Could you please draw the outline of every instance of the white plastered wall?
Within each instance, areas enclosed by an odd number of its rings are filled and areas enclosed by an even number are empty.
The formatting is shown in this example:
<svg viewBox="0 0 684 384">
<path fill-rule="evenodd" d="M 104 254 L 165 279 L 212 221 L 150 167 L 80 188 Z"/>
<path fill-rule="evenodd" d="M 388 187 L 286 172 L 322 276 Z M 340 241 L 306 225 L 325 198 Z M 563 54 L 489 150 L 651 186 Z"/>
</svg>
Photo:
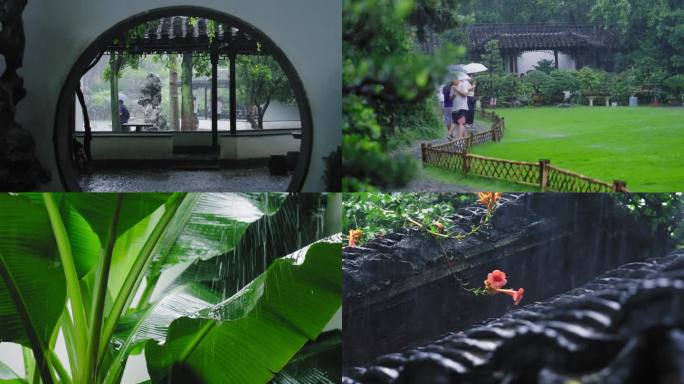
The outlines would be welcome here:
<svg viewBox="0 0 684 384">
<path fill-rule="evenodd" d="M 325 189 L 323 181 L 325 162 L 321 159 L 337 148 L 341 141 L 341 0 L 196 0 L 119 0 L 115 1 L 95 0 L 30 0 L 24 13 L 26 36 L 25 65 L 21 72 L 29 95 L 19 104 L 17 120 L 32 132 L 37 144 L 36 152 L 42 164 L 50 169 L 53 181 L 45 188 L 53 191 L 63 189 L 56 164 L 53 137 L 55 110 L 60 91 L 71 68 L 81 54 L 97 37 L 116 24 L 128 18 L 153 9 L 174 6 L 194 6 L 213 9 L 236 17 L 252 25 L 270 37 L 289 59 L 302 81 L 310 105 L 314 129 L 311 162 L 304 186 L 304 191 L 321 191 Z"/>
<path fill-rule="evenodd" d="M 518 57 L 518 72 L 523 74 L 535 69 L 533 68 L 542 60 L 546 60 L 555 61 L 555 59 L 553 51 L 529 51 L 524 53 Z M 558 52 L 559 70 L 568 70 L 575 69 L 575 63 L 571 56 L 564 53 Z"/>
</svg>

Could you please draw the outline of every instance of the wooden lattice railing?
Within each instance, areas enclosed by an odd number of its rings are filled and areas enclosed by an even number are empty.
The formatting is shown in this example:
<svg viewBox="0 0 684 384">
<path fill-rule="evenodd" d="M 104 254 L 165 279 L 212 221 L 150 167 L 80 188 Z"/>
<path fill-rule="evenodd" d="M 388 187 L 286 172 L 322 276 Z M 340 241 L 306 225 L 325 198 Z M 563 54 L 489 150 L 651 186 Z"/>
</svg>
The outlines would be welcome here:
<svg viewBox="0 0 684 384">
<path fill-rule="evenodd" d="M 470 141 L 471 145 L 477 145 L 492 141 L 498 141 L 497 135 L 496 137 L 497 131 L 494 129 L 486 131 L 470 136 Z"/>
<path fill-rule="evenodd" d="M 464 173 L 468 175 L 475 175 L 518 183 L 521 184 L 536 186 L 540 185 L 541 174 L 538 163 L 514 161 L 493 158 L 469 154 L 466 154 L 465 161 L 467 166 L 464 167 Z"/>
<path fill-rule="evenodd" d="M 458 140 L 450 141 L 444 144 L 436 145 L 432 148 L 436 150 L 444 150 L 453 153 L 463 152 L 467 152 L 470 147 L 470 137 L 466 137 Z"/>
<path fill-rule="evenodd" d="M 432 146 L 433 150 L 445 150 L 453 153 L 460 152 L 468 152 L 470 147 L 492 141 L 497 142 L 501 140 L 503 136 L 503 132 L 505 128 L 505 120 L 499 117 L 493 112 L 480 110 L 480 116 L 492 120 L 493 122 L 491 129 L 486 131 L 482 132 L 442 144 Z"/>
<path fill-rule="evenodd" d="M 537 163 L 532 162 L 514 161 L 481 156 L 459 151 L 455 152 L 445 149 L 423 144 L 422 149 L 423 163 L 437 167 L 456 171 L 464 174 L 485 177 L 538 187 L 542 190 L 561 192 L 628 192 L 625 182 L 617 180 L 612 183 L 605 182 L 550 165 L 550 160 L 541 160 Z"/>
<path fill-rule="evenodd" d="M 422 158 L 423 163 L 437 167 L 453 170 L 469 175 L 474 175 L 538 187 L 542 190 L 562 192 L 628 192 L 625 182 L 616 180 L 612 184 L 550 165 L 550 160 L 541 160 L 537 163 L 507 160 L 474 155 L 467 152 L 473 146 L 492 141 L 496 142 L 502 140 L 505 129 L 505 120 L 492 111 L 487 111 L 480 109 L 480 117 L 492 120 L 493 124 L 490 130 L 440 145 L 421 144 Z"/>
<path fill-rule="evenodd" d="M 422 147 L 422 151 L 423 163 L 432 165 L 441 168 L 457 171 L 462 171 L 464 168 L 464 160 L 467 155 L 465 152 L 453 152 L 442 149 L 436 149 L 428 145 Z"/>
<path fill-rule="evenodd" d="M 614 181 L 613 184 L 592 178 L 549 165 L 545 163 L 546 173 L 546 177 L 545 188 L 549 190 L 558 191 L 587 192 L 628 192 L 625 183 L 620 181 Z"/>
</svg>

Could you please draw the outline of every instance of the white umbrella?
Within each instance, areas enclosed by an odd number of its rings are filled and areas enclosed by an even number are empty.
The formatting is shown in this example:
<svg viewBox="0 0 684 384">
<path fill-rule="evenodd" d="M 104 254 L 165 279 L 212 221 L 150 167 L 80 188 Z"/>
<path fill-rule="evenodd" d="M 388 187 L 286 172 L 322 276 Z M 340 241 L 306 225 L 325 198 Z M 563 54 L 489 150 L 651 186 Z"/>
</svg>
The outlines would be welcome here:
<svg viewBox="0 0 684 384">
<path fill-rule="evenodd" d="M 118 99 L 120 100 L 127 101 L 128 97 L 124 94 L 123 93 L 119 93 L 118 95 Z"/>
<path fill-rule="evenodd" d="M 459 72 L 457 78 L 460 81 L 467 80 L 471 80 L 472 78 L 467 74 L 463 72 Z"/>
<path fill-rule="evenodd" d="M 469 74 L 474 74 L 478 73 L 485 72 L 489 69 L 488 68 L 482 64 L 478 63 L 469 63 L 471 64 L 463 65 L 462 67 L 462 71 Z"/>
<path fill-rule="evenodd" d="M 463 67 L 463 65 L 459 64 L 455 64 L 457 65 L 450 65 L 448 68 L 449 72 L 452 73 L 457 73 L 464 72 Z"/>
</svg>

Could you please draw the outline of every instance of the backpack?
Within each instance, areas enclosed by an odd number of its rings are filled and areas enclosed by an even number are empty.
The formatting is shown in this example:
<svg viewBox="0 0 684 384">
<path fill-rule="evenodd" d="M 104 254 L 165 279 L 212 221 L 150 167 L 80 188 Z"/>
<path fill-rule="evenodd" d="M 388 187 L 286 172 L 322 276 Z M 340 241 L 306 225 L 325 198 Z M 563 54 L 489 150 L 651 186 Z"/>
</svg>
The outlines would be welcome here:
<svg viewBox="0 0 684 384">
<path fill-rule="evenodd" d="M 453 100 L 450 96 L 451 86 L 451 84 L 447 84 L 443 86 L 442 91 L 444 98 L 444 107 L 453 107 Z"/>
</svg>

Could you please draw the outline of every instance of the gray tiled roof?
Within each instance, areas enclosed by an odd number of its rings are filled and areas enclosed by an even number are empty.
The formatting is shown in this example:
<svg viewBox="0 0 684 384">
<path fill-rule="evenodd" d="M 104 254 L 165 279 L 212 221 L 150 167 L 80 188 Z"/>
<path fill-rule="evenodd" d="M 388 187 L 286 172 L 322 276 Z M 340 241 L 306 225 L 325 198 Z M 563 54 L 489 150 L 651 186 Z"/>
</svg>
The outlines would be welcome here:
<svg viewBox="0 0 684 384">
<path fill-rule="evenodd" d="M 161 19 L 147 24 L 147 28 L 143 34 L 134 34 L 125 42 L 121 40 L 114 41 L 106 50 L 111 51 L 126 51 L 132 53 L 194 52 L 208 52 L 211 43 L 217 44 L 220 48 L 225 50 L 231 47 L 243 54 L 256 53 L 258 49 L 258 43 L 255 37 L 234 27 L 216 22 L 214 28 L 215 32 L 212 37 L 210 20 L 199 18 L 193 23 L 189 17 L 179 16 Z"/>
<path fill-rule="evenodd" d="M 539 50 L 564 49 L 590 47 L 612 47 L 616 45 L 617 37 L 613 32 L 605 30 L 597 26 L 589 24 L 474 24 L 467 27 L 470 49 L 476 51 L 482 51 L 489 40 L 498 39 L 502 50 Z"/>
</svg>

